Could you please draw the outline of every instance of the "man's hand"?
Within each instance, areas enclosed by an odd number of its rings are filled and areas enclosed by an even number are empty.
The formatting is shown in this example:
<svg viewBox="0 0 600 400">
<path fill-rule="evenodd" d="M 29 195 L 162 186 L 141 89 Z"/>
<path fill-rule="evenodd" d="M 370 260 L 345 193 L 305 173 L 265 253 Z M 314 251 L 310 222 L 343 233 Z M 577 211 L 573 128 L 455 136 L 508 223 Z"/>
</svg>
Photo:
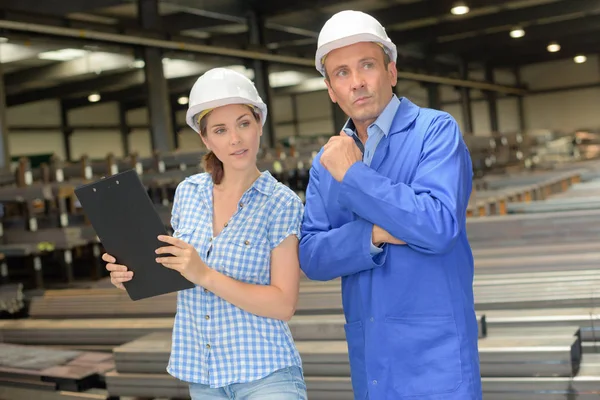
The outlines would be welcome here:
<svg viewBox="0 0 600 400">
<path fill-rule="evenodd" d="M 339 136 L 335 136 L 331 137 L 325 146 L 320 158 L 320 162 L 331 174 L 338 182 L 342 181 L 348 169 L 356 162 L 362 160 L 362 154 L 352 138 L 342 131 Z"/>
<path fill-rule="evenodd" d="M 375 246 L 379 246 L 383 243 L 386 243 L 400 245 L 404 245 L 407 243 L 396 238 L 390 234 L 382 228 L 374 224 L 372 231 L 372 241 Z"/>
</svg>

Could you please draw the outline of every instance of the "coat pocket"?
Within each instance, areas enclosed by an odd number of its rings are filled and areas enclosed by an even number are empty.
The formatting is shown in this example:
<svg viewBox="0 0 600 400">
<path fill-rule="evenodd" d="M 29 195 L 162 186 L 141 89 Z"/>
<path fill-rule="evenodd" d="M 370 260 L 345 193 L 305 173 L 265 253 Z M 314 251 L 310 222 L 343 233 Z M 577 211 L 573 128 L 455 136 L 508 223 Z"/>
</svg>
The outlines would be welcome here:
<svg viewBox="0 0 600 400">
<path fill-rule="evenodd" d="M 367 378 L 366 371 L 365 348 L 364 330 L 361 321 L 354 322 L 344 325 L 345 333 L 348 346 L 348 353 L 350 362 L 351 376 L 351 381 L 355 399 L 366 399 L 367 395 Z"/>
<path fill-rule="evenodd" d="M 399 396 L 411 396 L 443 394 L 455 391 L 460 385 L 462 381 L 461 357 L 460 344 L 455 322 L 452 317 L 437 317 L 390 317 L 386 318 L 385 328 L 390 360 L 389 368 L 391 373 L 393 390 Z"/>
</svg>

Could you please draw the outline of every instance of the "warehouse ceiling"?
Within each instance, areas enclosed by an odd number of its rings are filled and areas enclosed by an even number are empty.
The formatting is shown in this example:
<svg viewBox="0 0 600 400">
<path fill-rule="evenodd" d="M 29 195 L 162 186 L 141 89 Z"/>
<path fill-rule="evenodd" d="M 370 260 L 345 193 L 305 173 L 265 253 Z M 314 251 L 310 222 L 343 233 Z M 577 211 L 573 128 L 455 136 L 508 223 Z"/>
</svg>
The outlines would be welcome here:
<svg viewBox="0 0 600 400">
<path fill-rule="evenodd" d="M 159 0 L 160 28 L 151 30 L 140 28 L 139 6 L 150 0 L 72 0 L 49 1 L 24 0 L 0 0 L 0 61 L 4 71 L 8 107 L 35 101 L 59 98 L 69 107 L 90 105 L 89 94 L 98 94 L 101 101 L 122 101 L 130 108 L 144 106 L 144 66 L 137 40 L 158 40 L 164 51 L 163 65 L 174 103 L 187 92 L 199 74 L 214 66 L 230 66 L 253 77 L 252 65 L 248 59 L 257 56 L 269 61 L 270 82 L 275 91 L 306 91 L 323 89 L 323 82 L 312 66 L 319 28 L 332 14 L 344 8 L 367 11 L 380 20 L 399 49 L 398 68 L 408 74 L 417 74 L 417 80 L 429 77 L 461 78 L 461 68 L 480 69 L 484 67 L 511 68 L 530 63 L 561 59 L 584 61 L 583 56 L 600 51 L 600 0 L 467 0 L 463 2 L 451 0 L 364 0 L 360 1 L 316 0 Z M 261 37 L 251 37 L 249 28 L 253 23 L 263 27 Z M 456 14 L 453 6 L 468 6 Z M 93 37 L 99 31 L 105 36 Z M 123 38 L 133 38 L 129 44 Z"/>
</svg>

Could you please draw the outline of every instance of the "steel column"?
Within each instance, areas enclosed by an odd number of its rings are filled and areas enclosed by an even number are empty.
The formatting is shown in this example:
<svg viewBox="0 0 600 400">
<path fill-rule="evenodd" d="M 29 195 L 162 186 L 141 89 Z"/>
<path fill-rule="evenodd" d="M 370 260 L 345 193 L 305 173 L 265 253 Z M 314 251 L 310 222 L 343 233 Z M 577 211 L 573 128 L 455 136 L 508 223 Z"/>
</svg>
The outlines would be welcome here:
<svg viewBox="0 0 600 400">
<path fill-rule="evenodd" d="M 142 50 L 145 63 L 145 72 L 146 78 L 145 83 L 147 91 L 148 101 L 149 120 L 151 128 L 152 149 L 167 152 L 174 150 L 173 128 L 170 99 L 167 83 L 167 81 L 164 75 L 161 49 L 154 47 L 144 47 Z M 144 29 L 160 31 L 161 17 L 158 11 L 158 0 L 138 0 L 138 11 L 140 23 Z"/>
<path fill-rule="evenodd" d="M 272 111 L 272 96 L 269 78 L 269 66 L 267 62 L 263 60 L 253 59 L 251 63 L 254 73 L 254 82 L 261 97 L 266 104 L 268 109 Z M 254 11 L 248 12 L 248 25 L 249 41 L 251 46 L 260 47 L 264 47 L 266 44 L 264 40 L 264 22 L 260 15 Z M 269 147 L 274 147 L 276 139 L 272 117 L 268 117 L 263 128 L 263 135 L 267 138 Z"/>
<path fill-rule="evenodd" d="M 465 135 L 473 135 L 473 121 L 472 108 L 470 94 L 470 89 L 466 87 L 460 87 L 460 98 L 461 104 L 462 118 L 464 126 L 463 130 Z M 460 70 L 461 78 L 465 80 L 468 79 L 468 66 L 466 62 L 462 62 Z"/>
<path fill-rule="evenodd" d="M 524 104 L 524 96 L 520 94 L 517 98 L 518 106 L 518 115 L 519 131 L 523 132 L 527 129 L 526 122 Z M 516 84 L 520 86 L 522 84 L 521 79 L 520 71 L 519 67 L 514 67 L 514 73 L 516 80 Z"/>
<path fill-rule="evenodd" d="M 60 103 L 61 127 L 63 137 L 63 141 L 65 154 L 65 161 L 71 161 L 71 156 L 72 156 L 70 139 L 74 129 L 69 126 L 68 113 L 69 110 L 64 100 L 61 100 Z"/>
<path fill-rule="evenodd" d="M 436 84 L 429 83 L 425 85 L 427 90 L 428 96 L 428 104 L 429 108 L 436 109 L 438 110 L 441 109 L 441 100 L 439 86 L 440 85 Z"/>
<path fill-rule="evenodd" d="M 127 112 L 126 108 L 122 102 L 119 102 L 119 127 L 121 135 L 122 144 L 123 152 L 124 157 L 127 157 L 130 153 L 129 139 L 130 129 L 127 123 L 127 117 L 126 119 Z"/>
<path fill-rule="evenodd" d="M 3 70 L 0 64 L 0 171 L 8 172 L 10 168 L 11 161 L 10 156 L 8 140 L 8 128 L 6 114 L 6 96 L 4 75 Z"/>
<path fill-rule="evenodd" d="M 291 101 L 292 113 L 292 117 L 294 128 L 294 136 L 300 136 L 300 131 L 298 113 L 297 94 L 292 94 L 290 97 Z"/>
<path fill-rule="evenodd" d="M 177 117 L 178 105 L 176 98 L 171 101 L 171 115 L 172 119 L 173 137 L 173 141 L 175 149 L 179 149 L 179 126 L 177 121 Z"/>
<path fill-rule="evenodd" d="M 490 123 L 490 127 L 492 132 L 499 132 L 498 110 L 497 105 L 497 93 L 490 91 L 486 91 L 485 96 L 487 100 L 489 113 Z M 485 66 L 485 78 L 487 82 L 492 83 L 495 81 L 493 68 L 489 66 Z"/>
</svg>

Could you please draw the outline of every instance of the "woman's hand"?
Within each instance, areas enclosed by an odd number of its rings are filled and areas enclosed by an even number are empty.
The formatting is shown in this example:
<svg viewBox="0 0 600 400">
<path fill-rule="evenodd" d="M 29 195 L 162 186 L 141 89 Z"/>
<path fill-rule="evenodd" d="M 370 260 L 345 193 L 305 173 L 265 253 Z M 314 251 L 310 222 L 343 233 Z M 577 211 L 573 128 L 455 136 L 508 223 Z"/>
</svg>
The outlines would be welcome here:
<svg viewBox="0 0 600 400">
<path fill-rule="evenodd" d="M 123 265 L 115 264 L 116 260 L 115 258 L 107 253 L 102 254 L 102 260 L 108 263 L 105 268 L 110 272 L 111 282 L 113 285 L 120 289 L 125 290 L 123 283 L 129 281 L 133 278 L 133 271 L 128 271 L 127 267 Z"/>
<path fill-rule="evenodd" d="M 156 261 L 162 264 L 166 267 L 177 271 L 183 276 L 191 282 L 200 286 L 205 286 L 205 282 L 211 270 L 202 260 L 193 246 L 179 239 L 169 236 L 160 235 L 158 239 L 163 242 L 170 244 L 170 246 L 161 247 L 156 250 L 156 254 L 169 254 L 173 256 L 157 257 Z"/>
</svg>

